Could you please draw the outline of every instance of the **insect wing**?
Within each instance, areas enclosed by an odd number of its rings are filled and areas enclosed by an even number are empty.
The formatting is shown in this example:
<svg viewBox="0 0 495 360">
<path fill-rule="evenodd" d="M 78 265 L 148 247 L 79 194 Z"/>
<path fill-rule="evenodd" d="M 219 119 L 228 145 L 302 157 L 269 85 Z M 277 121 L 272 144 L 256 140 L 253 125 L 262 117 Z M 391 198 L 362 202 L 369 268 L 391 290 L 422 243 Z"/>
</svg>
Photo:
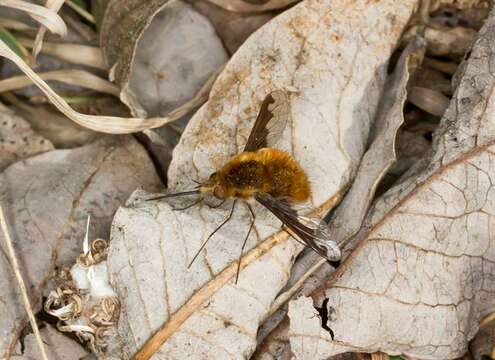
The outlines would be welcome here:
<svg viewBox="0 0 495 360">
<path fill-rule="evenodd" d="M 252 130 L 245 146 L 244 151 L 255 151 L 261 148 L 272 146 L 279 140 L 284 130 L 289 117 L 290 106 L 288 95 L 284 91 L 276 90 L 266 96 L 262 103 L 260 110 Z"/>
<path fill-rule="evenodd" d="M 273 213 L 288 228 L 303 242 L 324 258 L 334 261 L 341 259 L 341 252 L 336 242 L 331 239 L 330 231 L 327 225 L 323 220 L 316 217 L 298 215 L 296 211 L 285 201 L 277 199 L 266 193 L 259 193 L 255 195 L 255 199 Z"/>
</svg>

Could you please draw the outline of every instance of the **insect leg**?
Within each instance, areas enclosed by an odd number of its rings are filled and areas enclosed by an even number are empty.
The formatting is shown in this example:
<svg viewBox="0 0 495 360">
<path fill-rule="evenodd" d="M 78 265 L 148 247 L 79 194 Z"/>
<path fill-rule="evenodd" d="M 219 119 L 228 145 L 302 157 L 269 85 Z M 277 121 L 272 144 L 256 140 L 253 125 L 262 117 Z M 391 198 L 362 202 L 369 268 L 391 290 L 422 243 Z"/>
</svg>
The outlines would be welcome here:
<svg viewBox="0 0 495 360">
<path fill-rule="evenodd" d="M 236 198 L 233 202 L 231 210 L 228 216 L 208 237 L 203 243 L 192 259 L 188 266 L 188 268 L 190 268 L 194 261 L 195 261 L 199 254 L 206 245 L 207 243 L 217 231 L 225 225 L 231 218 L 233 214 L 237 200 Z"/>
<path fill-rule="evenodd" d="M 238 279 L 239 275 L 241 262 L 243 253 L 248 239 L 251 232 L 254 226 L 255 220 L 256 217 L 254 212 L 249 203 L 244 203 L 246 204 L 250 212 L 251 217 L 251 221 L 249 229 L 245 237 L 244 241 L 242 245 L 241 250 L 238 261 L 236 275 L 235 283 L 237 284 Z"/>
<path fill-rule="evenodd" d="M 199 198 L 198 200 L 184 207 L 174 208 L 171 209 L 174 211 L 178 211 L 185 210 L 200 203 L 202 200 L 203 202 L 203 198 Z"/>
</svg>

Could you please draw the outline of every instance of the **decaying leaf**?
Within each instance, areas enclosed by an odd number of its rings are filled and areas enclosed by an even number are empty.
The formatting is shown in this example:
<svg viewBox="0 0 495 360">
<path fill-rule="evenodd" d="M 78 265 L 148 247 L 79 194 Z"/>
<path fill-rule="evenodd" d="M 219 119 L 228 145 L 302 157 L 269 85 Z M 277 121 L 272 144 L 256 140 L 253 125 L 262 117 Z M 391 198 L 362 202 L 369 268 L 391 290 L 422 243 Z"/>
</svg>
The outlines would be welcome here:
<svg viewBox="0 0 495 360">
<path fill-rule="evenodd" d="M 0 102 L 0 172 L 8 166 L 18 160 L 34 155 L 54 149 L 52 143 L 34 131 L 26 120 L 16 114 Z"/>
<path fill-rule="evenodd" d="M 203 181 L 229 158 L 244 146 L 262 99 L 274 89 L 295 91 L 290 97 L 291 124 L 287 127 L 280 148 L 291 152 L 307 172 L 313 186 L 312 204 L 325 211 L 340 197 L 356 170 L 365 147 L 386 71 L 386 63 L 417 2 L 376 1 L 304 1 L 278 16 L 251 36 L 235 54 L 213 87 L 209 100 L 193 117 L 175 150 L 169 173 L 169 186 L 177 191 L 195 186 L 193 180 Z M 248 229 L 248 212 L 242 205 L 238 207 L 233 220 L 218 232 L 189 270 L 187 265 L 205 237 L 225 218 L 230 209 L 227 205 L 215 210 L 203 205 L 183 211 L 173 211 L 166 202 L 142 202 L 137 195 L 118 211 L 114 219 L 108 263 L 113 284 L 120 297 L 122 308 L 119 327 L 125 343 L 123 359 L 137 352 L 154 333 L 159 331 L 137 355 L 138 360 L 155 354 L 155 358 L 179 358 L 186 347 L 191 358 L 249 356 L 256 348 L 256 330 L 278 292 L 287 281 L 293 259 L 301 248 L 295 241 L 285 241 L 288 235 L 278 232 L 281 224 L 260 207 L 256 206 L 256 231 L 249 237 L 238 283 L 233 284 L 241 242 Z"/>
<path fill-rule="evenodd" d="M 24 273 L 26 283 L 31 292 L 31 302 L 38 306 L 41 292 L 54 267 L 63 264 L 72 263 L 80 250 L 84 232 L 86 218 L 89 212 L 94 218 L 91 234 L 96 237 L 108 237 L 110 222 L 116 209 L 136 187 L 141 186 L 151 189 L 156 189 L 160 183 L 152 165 L 142 147 L 129 137 L 123 137 L 119 139 L 110 139 L 72 150 L 54 150 L 13 164 L 0 175 L 0 199 L 5 210 L 15 248 Z M 20 331 L 25 325 L 27 320 L 12 273 L 8 260 L 2 251 L 0 260 L 0 357 L 7 357 L 12 351 Z M 0 244 L 4 245 L 4 239 L 0 237 Z"/>
<path fill-rule="evenodd" d="M 470 350 L 472 355 L 475 360 L 486 360 L 495 358 L 495 327 L 494 314 L 492 313 L 492 320 L 480 325 L 480 329 L 476 336 L 473 340 L 470 345 Z"/>
<path fill-rule="evenodd" d="M 412 171 L 416 174 L 390 190 L 376 202 L 367 222 L 371 230 L 365 232 L 357 247 L 344 263 L 331 277 L 325 287 L 314 293 L 311 298 L 301 298 L 292 302 L 289 309 L 291 346 L 293 353 L 300 359 L 325 358 L 348 350 L 368 352 L 380 351 L 425 359 L 441 359 L 461 357 L 466 350 L 468 342 L 477 332 L 481 318 L 495 309 L 495 239 L 493 235 L 495 220 L 495 193 L 493 185 L 495 174 L 495 129 L 493 99 L 495 79 L 492 66 L 494 59 L 495 14 L 492 14 L 482 29 L 469 58 L 459 75 L 459 85 L 435 135 L 432 155 Z M 333 338 L 322 328 L 318 318 L 312 318 L 316 312 L 314 306 L 319 306 L 327 300 L 326 312 L 329 319 L 326 325 L 333 331 Z"/>
<path fill-rule="evenodd" d="M 43 341 L 47 350 L 47 354 L 51 360 L 78 360 L 82 359 L 89 354 L 81 345 L 74 340 L 67 337 L 48 324 L 47 325 L 40 330 Z M 33 334 L 28 334 L 23 340 L 23 345 L 18 343 L 10 360 L 37 360 L 41 359 L 41 355 Z"/>
<path fill-rule="evenodd" d="M 462 57 L 470 47 L 475 39 L 477 33 L 475 30 L 468 28 L 459 26 L 454 28 L 446 27 L 437 27 L 435 28 L 427 27 L 425 31 L 425 38 L 428 42 L 428 46 L 427 50 L 429 54 L 436 56 L 447 56 L 455 58 Z"/>
<path fill-rule="evenodd" d="M 156 0 L 144 2 L 140 0 L 99 1 L 104 11 L 100 26 L 100 41 L 105 58 L 111 70 L 111 79 L 116 81 L 121 90 L 120 99 L 129 106 L 133 114 L 140 117 L 151 116 L 163 116 L 192 99 L 215 72 L 227 59 L 227 54 L 208 19 L 198 13 L 189 5 L 179 0 Z"/>
<path fill-rule="evenodd" d="M 245 14 L 226 10 L 218 6 L 207 0 L 188 0 L 193 3 L 194 8 L 207 17 L 208 17 L 229 53 L 232 54 L 238 49 L 251 34 L 275 16 L 274 12 L 255 14 L 251 13 Z"/>
<path fill-rule="evenodd" d="M 413 39 L 408 47 L 404 50 L 393 74 L 387 81 L 386 90 L 382 98 L 373 129 L 373 139 L 369 149 L 364 155 L 352 186 L 349 192 L 333 215 L 330 221 L 330 227 L 332 231 L 332 237 L 338 242 L 344 242 L 357 233 L 365 217 L 379 183 L 388 170 L 396 160 L 395 140 L 397 132 L 404 120 L 403 109 L 407 96 L 407 86 L 411 71 L 415 70 L 421 62 L 425 51 L 425 41 L 418 37 Z"/>
<path fill-rule="evenodd" d="M 33 129 L 37 133 L 50 141 L 57 149 L 66 148 L 71 148 L 84 145 L 102 137 L 106 135 L 86 129 L 76 124 L 66 117 L 50 107 L 42 105 L 33 106 L 10 95 L 8 99 L 13 105 L 17 113 L 23 116 Z M 93 104 L 97 105 L 99 101 L 94 101 Z M 105 99 L 101 99 L 103 102 Z"/>
</svg>

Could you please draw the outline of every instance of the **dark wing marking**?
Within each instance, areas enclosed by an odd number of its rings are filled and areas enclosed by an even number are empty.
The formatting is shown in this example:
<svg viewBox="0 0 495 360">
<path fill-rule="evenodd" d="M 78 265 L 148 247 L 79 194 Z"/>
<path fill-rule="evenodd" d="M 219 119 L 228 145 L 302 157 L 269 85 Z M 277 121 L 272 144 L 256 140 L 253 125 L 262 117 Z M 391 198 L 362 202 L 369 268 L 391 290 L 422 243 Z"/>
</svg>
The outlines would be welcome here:
<svg viewBox="0 0 495 360">
<path fill-rule="evenodd" d="M 260 110 L 244 149 L 244 151 L 255 151 L 264 147 L 273 146 L 283 133 L 289 116 L 289 100 L 288 96 L 284 91 L 276 90 L 266 96 L 262 103 Z"/>
<path fill-rule="evenodd" d="M 336 242 L 331 239 L 330 231 L 327 224 L 321 219 L 314 217 L 298 215 L 296 211 L 290 207 L 288 203 L 282 200 L 277 199 L 266 193 L 257 193 L 254 198 L 269 210 L 303 242 L 323 257 L 333 261 L 339 260 L 341 256 L 341 252 Z"/>
</svg>

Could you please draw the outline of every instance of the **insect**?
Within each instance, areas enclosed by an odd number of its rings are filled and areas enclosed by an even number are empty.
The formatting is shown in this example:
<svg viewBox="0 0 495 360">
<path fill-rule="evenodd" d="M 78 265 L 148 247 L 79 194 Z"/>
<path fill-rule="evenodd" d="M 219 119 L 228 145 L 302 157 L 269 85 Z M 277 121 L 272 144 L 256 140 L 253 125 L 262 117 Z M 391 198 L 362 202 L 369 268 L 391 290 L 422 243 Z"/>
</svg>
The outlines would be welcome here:
<svg viewBox="0 0 495 360">
<path fill-rule="evenodd" d="M 284 91 L 276 90 L 267 95 L 262 104 L 253 128 L 249 136 L 243 152 L 233 157 L 222 167 L 210 176 L 208 180 L 199 184 L 194 190 L 157 196 L 146 200 L 155 200 L 172 197 L 192 195 L 202 195 L 198 200 L 181 210 L 191 207 L 201 202 L 206 194 L 211 194 L 222 201 L 220 205 L 228 199 L 234 199 L 228 217 L 207 237 L 189 264 L 189 268 L 210 239 L 219 230 L 231 219 L 237 202 L 241 200 L 246 204 L 252 221 L 243 242 L 237 266 L 236 283 L 238 278 L 242 254 L 255 222 L 256 217 L 250 202 L 254 199 L 274 214 L 290 231 L 295 239 L 312 249 L 323 257 L 333 261 L 340 259 L 340 251 L 336 243 L 331 239 L 329 228 L 323 220 L 316 217 L 299 215 L 293 205 L 307 201 L 311 193 L 310 184 L 304 171 L 290 155 L 282 151 L 269 147 L 274 145 L 281 136 L 288 120 L 290 107 L 288 95 Z"/>
</svg>

